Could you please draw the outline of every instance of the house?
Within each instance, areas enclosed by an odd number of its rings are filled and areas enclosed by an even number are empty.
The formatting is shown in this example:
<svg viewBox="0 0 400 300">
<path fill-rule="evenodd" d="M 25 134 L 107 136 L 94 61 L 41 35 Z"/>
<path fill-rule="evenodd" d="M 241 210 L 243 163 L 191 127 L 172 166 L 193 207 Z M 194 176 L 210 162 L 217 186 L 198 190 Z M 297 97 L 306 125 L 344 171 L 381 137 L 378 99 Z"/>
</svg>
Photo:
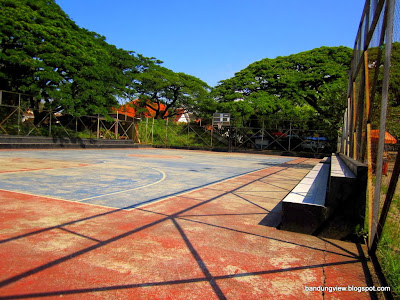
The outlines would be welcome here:
<svg viewBox="0 0 400 300">
<path fill-rule="evenodd" d="M 116 113 L 132 118 L 139 118 L 143 117 L 148 118 L 154 118 L 156 115 L 156 110 L 164 111 L 167 107 L 161 103 L 160 104 L 156 103 L 148 103 L 154 110 L 150 108 L 146 107 L 140 107 L 140 112 L 137 111 L 139 106 L 139 99 L 137 99 L 120 106 L 118 109 L 113 109 Z M 173 122 L 185 122 L 186 118 L 185 114 L 183 109 L 180 109 L 178 114 L 173 116 Z M 168 116 L 168 111 L 165 115 Z M 160 105 L 160 107 L 157 106 Z"/>
</svg>

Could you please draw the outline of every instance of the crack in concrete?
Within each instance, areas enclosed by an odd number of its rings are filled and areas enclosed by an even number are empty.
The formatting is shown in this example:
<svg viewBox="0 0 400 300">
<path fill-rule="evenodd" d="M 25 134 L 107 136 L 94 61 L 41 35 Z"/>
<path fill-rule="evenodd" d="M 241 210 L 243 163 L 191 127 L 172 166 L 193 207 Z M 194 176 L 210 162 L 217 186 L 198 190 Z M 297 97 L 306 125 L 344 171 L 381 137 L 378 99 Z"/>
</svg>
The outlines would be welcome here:
<svg viewBox="0 0 400 300">
<path fill-rule="evenodd" d="M 322 292 L 321 290 L 322 295 L 322 299 L 325 299 L 325 293 L 326 279 L 326 275 L 324 266 L 322 266 L 323 281 L 322 286 Z M 326 258 L 327 254 L 327 246 L 326 242 L 324 242 L 325 250 L 323 252 L 323 264 L 325 265 L 327 262 Z"/>
</svg>

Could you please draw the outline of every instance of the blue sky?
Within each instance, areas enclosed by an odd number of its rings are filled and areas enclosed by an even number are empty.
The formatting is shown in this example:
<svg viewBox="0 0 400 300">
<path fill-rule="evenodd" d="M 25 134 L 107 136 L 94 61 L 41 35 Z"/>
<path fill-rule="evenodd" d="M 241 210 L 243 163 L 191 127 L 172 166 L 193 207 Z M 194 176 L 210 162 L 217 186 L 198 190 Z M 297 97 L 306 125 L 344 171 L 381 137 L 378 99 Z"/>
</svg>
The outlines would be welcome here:
<svg viewBox="0 0 400 300">
<path fill-rule="evenodd" d="M 56 0 L 57 4 L 80 26 L 105 36 L 108 42 L 126 50 L 132 50 L 138 53 L 164 61 L 164 66 L 176 72 L 183 72 L 198 77 L 213 87 L 218 81 L 229 78 L 251 63 L 262 59 L 293 54 L 323 46 L 344 46 L 353 47 L 365 0 L 241 0 L 113 0 Z"/>
</svg>

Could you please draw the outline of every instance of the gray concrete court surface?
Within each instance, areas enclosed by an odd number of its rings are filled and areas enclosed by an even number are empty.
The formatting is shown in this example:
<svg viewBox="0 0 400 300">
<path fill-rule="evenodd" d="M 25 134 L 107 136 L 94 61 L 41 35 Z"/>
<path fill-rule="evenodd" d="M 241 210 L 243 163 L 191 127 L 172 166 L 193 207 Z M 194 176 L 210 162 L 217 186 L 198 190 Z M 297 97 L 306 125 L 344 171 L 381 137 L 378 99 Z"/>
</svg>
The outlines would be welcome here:
<svg viewBox="0 0 400 300">
<path fill-rule="evenodd" d="M 122 299 L 376 299 L 376 292 L 338 291 L 332 287 L 364 287 L 376 285 L 363 245 L 279 230 L 281 200 L 288 194 L 319 160 L 303 158 L 215 152 L 156 149 L 64 150 L 0 151 L 0 299 Z"/>
<path fill-rule="evenodd" d="M 129 150 L 116 149 L 112 150 L 64 150 L 60 151 L 52 150 L 22 151 L 0 151 L 0 160 L 2 167 L 0 167 L 0 189 L 20 192 L 118 208 L 125 208 L 160 199 L 254 171 L 293 160 L 293 158 L 258 155 L 251 155 L 178 150 L 149 149 L 141 150 L 137 149 Z M 17 170 L 7 170 L 9 163 L 18 164 Z"/>
</svg>

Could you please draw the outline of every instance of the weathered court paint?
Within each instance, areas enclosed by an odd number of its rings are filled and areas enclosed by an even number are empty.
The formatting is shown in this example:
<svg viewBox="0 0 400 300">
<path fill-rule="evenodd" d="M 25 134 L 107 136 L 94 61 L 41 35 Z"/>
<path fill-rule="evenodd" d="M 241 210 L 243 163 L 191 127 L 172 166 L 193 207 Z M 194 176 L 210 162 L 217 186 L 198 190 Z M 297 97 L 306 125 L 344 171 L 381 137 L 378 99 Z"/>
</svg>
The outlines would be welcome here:
<svg viewBox="0 0 400 300">
<path fill-rule="evenodd" d="M 50 197 L 0 190 L 0 299 L 62 298 L 71 299 L 328 299 L 370 299 L 371 294 L 352 292 L 306 292 L 304 286 L 367 286 L 368 276 L 363 268 L 368 266 L 360 255 L 362 248 L 349 243 L 282 231 L 262 224 L 275 223 L 279 215 L 279 203 L 283 196 L 294 187 L 318 160 L 306 159 L 284 159 L 259 156 L 219 155 L 193 152 L 187 154 L 198 158 L 193 168 L 209 167 L 209 160 L 215 160 L 215 167 L 223 170 L 226 165 L 246 174 L 233 177 L 135 208 L 125 209 L 97 206 L 75 201 L 57 200 Z M 100 161 L 117 165 L 118 158 L 107 158 L 112 152 L 70 151 L 49 151 L 49 159 L 73 162 L 90 164 L 89 166 L 74 168 L 74 172 L 84 180 L 86 169 Z M 147 167 L 161 168 L 165 174 L 179 174 L 179 169 L 157 162 Z M 181 156 L 181 152 L 151 150 L 146 154 Z M 43 154 L 33 151 L 28 155 L 32 158 Z M 153 189 L 161 187 L 164 181 L 149 187 Z M 120 193 L 108 196 L 118 199 Z M 6 156 L 13 157 L 16 153 L 9 152 Z M 258 171 L 242 172 L 250 168 Z M 202 184 L 205 179 L 199 176 L 199 180 Z M 218 157 L 226 157 L 218 163 Z M 182 160 L 188 159 L 184 153 Z"/>
<path fill-rule="evenodd" d="M 161 199 L 169 195 L 173 195 L 259 169 L 292 160 L 292 158 L 258 156 L 251 158 L 245 155 L 229 154 L 216 154 L 205 152 L 175 151 L 158 149 L 138 150 L 120 150 L 102 150 L 38 151 L 0 152 L 0 161 L 6 162 L 0 169 L 0 189 L 76 201 L 117 208 L 126 208 Z"/>
<path fill-rule="evenodd" d="M 0 173 L 18 172 L 27 171 L 38 171 L 56 169 L 68 168 L 81 167 L 88 166 L 88 164 L 49 160 L 45 158 L 41 159 L 25 157 L 16 157 L 14 158 L 0 158 Z"/>
</svg>

